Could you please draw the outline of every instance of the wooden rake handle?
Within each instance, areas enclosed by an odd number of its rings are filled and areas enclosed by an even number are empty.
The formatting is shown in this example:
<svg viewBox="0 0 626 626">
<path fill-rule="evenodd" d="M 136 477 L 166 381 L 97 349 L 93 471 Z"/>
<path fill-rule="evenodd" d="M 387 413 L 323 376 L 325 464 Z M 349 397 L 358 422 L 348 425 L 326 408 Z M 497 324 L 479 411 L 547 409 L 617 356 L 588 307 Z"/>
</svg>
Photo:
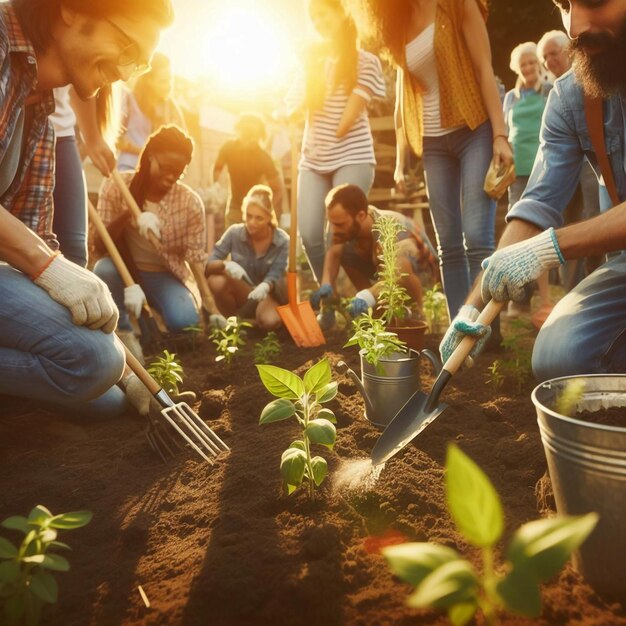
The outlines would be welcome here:
<svg viewBox="0 0 626 626">
<path fill-rule="evenodd" d="M 126 361 L 128 366 L 153 395 L 158 394 L 162 389 L 158 384 L 125 345 L 124 346 Z"/>
</svg>

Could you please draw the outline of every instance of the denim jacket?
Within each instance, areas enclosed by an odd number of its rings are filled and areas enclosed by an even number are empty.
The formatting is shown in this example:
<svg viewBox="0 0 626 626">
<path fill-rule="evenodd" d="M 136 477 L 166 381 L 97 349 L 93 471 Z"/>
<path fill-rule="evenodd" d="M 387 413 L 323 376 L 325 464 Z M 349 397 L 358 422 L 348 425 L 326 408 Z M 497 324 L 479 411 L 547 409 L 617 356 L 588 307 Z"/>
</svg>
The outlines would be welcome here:
<svg viewBox="0 0 626 626">
<path fill-rule="evenodd" d="M 542 122 L 539 148 L 527 186 L 521 198 L 508 213 L 507 221 L 515 218 L 524 220 L 544 229 L 561 226 L 564 222 L 562 214 L 576 189 L 584 157 L 588 159 L 600 182 L 600 203 L 602 211 L 610 208 L 611 202 L 602 177 L 586 124 L 583 92 L 571 71 L 557 80 L 549 95 Z M 620 200 L 626 200 L 625 145 L 626 127 L 624 117 L 625 104 L 623 95 L 615 94 L 604 102 L 604 121 L 606 149 Z"/>
<path fill-rule="evenodd" d="M 229 227 L 224 234 L 216 244 L 207 261 L 223 260 L 230 254 L 232 260 L 245 269 L 254 285 L 267 281 L 273 288 L 285 275 L 287 265 L 289 242 L 289 235 L 280 228 L 275 228 L 272 241 L 266 253 L 259 257 L 251 244 L 244 224 L 236 224 Z"/>
</svg>

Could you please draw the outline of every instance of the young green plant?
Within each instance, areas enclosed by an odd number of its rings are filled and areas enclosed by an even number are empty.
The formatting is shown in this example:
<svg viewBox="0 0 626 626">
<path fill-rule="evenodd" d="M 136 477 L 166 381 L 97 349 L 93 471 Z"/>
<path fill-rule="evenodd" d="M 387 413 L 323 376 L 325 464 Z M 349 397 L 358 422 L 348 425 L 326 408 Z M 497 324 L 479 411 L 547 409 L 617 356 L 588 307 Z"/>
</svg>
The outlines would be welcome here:
<svg viewBox="0 0 626 626">
<path fill-rule="evenodd" d="M 300 438 L 292 442 L 281 456 L 280 470 L 286 492 L 290 494 L 303 484 L 307 483 L 309 496 L 313 497 L 315 488 L 322 484 L 328 473 L 328 463 L 322 456 L 312 456 L 311 447 L 314 443 L 332 449 L 336 439 L 335 417 L 332 411 L 321 406 L 336 397 L 338 385 L 332 379 L 329 362 L 324 358 L 309 369 L 302 378 L 287 370 L 272 365 L 257 365 L 260 377 L 267 390 L 278 399 L 267 404 L 261 414 L 259 422 L 262 425 L 295 417 L 301 430 Z"/>
<path fill-rule="evenodd" d="M 423 311 L 425 319 L 428 325 L 429 333 L 434 334 L 443 325 L 447 325 L 448 321 L 447 309 L 447 305 L 445 296 L 441 290 L 441 285 L 437 282 L 431 289 L 427 289 L 424 293 L 423 300 Z"/>
<path fill-rule="evenodd" d="M 5 624 L 25 623 L 29 626 L 38 624 L 44 604 L 55 604 L 58 597 L 58 584 L 51 572 L 64 572 L 70 570 L 70 564 L 65 558 L 56 554 L 55 550 L 66 550 L 70 547 L 57 540 L 58 530 L 70 530 L 85 526 L 92 519 L 92 513 L 88 511 L 79 511 L 54 515 L 41 504 L 32 509 L 28 517 L 18 516 L 9 517 L 2 522 L 1 526 L 7 529 L 19 531 L 25 536 L 19 545 L 15 545 L 7 539 L 0 536 L 0 623 Z"/>
<path fill-rule="evenodd" d="M 183 384 L 183 376 L 184 372 L 182 367 L 176 359 L 176 354 L 164 349 L 163 355 L 157 358 L 157 360 L 151 363 L 147 370 L 159 385 L 170 395 L 179 395 L 179 384 Z"/>
<path fill-rule="evenodd" d="M 191 350 L 195 352 L 196 348 L 197 340 L 202 337 L 203 329 L 200 325 L 196 324 L 197 325 L 193 325 L 185 327 L 182 330 L 190 336 L 191 340 Z"/>
<path fill-rule="evenodd" d="M 580 401 L 583 399 L 586 385 L 585 379 L 581 378 L 574 378 L 567 381 L 562 391 L 558 394 L 555 406 L 556 410 L 560 415 L 573 417 L 577 411 Z"/>
<path fill-rule="evenodd" d="M 510 333 L 502 340 L 502 345 L 506 350 L 508 357 L 504 359 L 500 359 L 500 371 L 506 379 L 512 381 L 518 394 L 522 391 L 525 383 L 530 378 L 532 369 L 532 346 L 531 327 L 525 320 L 515 319 L 510 322 Z"/>
<path fill-rule="evenodd" d="M 506 564 L 499 572 L 494 563 L 494 546 L 501 538 L 504 528 L 504 517 L 501 503 L 495 488 L 480 468 L 455 445 L 451 444 L 447 450 L 445 483 L 447 507 L 458 529 L 468 543 L 482 551 L 482 572 L 478 572 L 452 548 L 434 543 L 407 543 L 383 548 L 382 552 L 395 575 L 414 586 L 416 590 L 407 598 L 407 605 L 416 608 L 433 608 L 446 611 L 453 626 L 463 626 L 471 621 L 479 610 L 484 614 L 484 622 L 490 626 L 497 624 L 499 611 L 505 610 L 530 618 L 539 617 L 541 610 L 540 583 L 549 580 L 564 566 L 573 551 L 577 549 L 593 530 L 598 520 L 598 515 L 594 513 L 580 516 L 560 516 L 528 522 L 520 527 L 513 535 L 505 553 Z"/>
<path fill-rule="evenodd" d="M 253 356 L 255 364 L 271 363 L 275 361 L 281 352 L 281 345 L 275 332 L 271 331 L 263 338 L 263 340 L 255 344 Z"/>
<path fill-rule="evenodd" d="M 209 336 L 213 343 L 215 344 L 218 355 L 215 360 L 218 362 L 224 360 L 228 366 L 231 364 L 233 359 L 236 355 L 242 346 L 244 346 L 247 333 L 245 329 L 252 326 L 250 322 L 241 321 L 235 316 L 227 317 L 227 324 L 222 328 L 214 328 L 211 332 Z"/>
</svg>

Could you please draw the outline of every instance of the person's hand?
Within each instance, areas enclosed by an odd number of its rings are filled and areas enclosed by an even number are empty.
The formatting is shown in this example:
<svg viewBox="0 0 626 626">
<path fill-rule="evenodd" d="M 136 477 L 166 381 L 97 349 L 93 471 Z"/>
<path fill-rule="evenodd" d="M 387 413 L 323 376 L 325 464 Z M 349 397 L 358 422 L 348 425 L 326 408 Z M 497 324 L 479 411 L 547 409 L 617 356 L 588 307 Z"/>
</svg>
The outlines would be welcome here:
<svg viewBox="0 0 626 626">
<path fill-rule="evenodd" d="M 369 308 L 373 308 L 376 304 L 376 298 L 369 289 L 365 289 L 358 292 L 348 305 L 347 310 L 352 317 L 356 317 L 367 312 Z"/>
<path fill-rule="evenodd" d="M 160 240 L 161 236 L 160 221 L 157 215 L 148 211 L 144 211 L 137 219 L 137 225 L 140 235 L 145 238 L 148 238 L 148 233 L 152 232 L 155 237 Z"/>
<path fill-rule="evenodd" d="M 479 313 L 478 309 L 472 305 L 466 304 L 461 307 L 458 314 L 453 320 L 443 338 L 440 344 L 439 349 L 442 361 L 444 365 L 459 344 L 466 335 L 474 336 L 478 338 L 469 355 L 465 362 L 466 367 L 473 365 L 473 360 L 482 350 L 491 333 L 491 326 L 476 323 Z"/>
<path fill-rule="evenodd" d="M 499 301 L 513 300 L 518 302 L 525 300 L 525 286 L 535 280 L 545 272 L 565 262 L 558 245 L 554 229 L 550 228 L 536 236 L 498 250 L 482 262 L 482 267 L 485 271 L 482 278 L 481 294 L 485 303 L 492 299 Z"/>
<path fill-rule="evenodd" d="M 509 166 L 513 161 L 513 154 L 512 149 L 507 137 L 503 135 L 498 135 L 494 138 L 493 145 L 493 158 L 495 166 L 498 168 L 502 166 Z"/>
<path fill-rule="evenodd" d="M 212 328 L 222 329 L 226 327 L 227 323 L 227 319 L 223 315 L 219 313 L 213 313 L 209 315 L 209 326 Z"/>
<path fill-rule="evenodd" d="M 46 268 L 34 279 L 34 283 L 46 291 L 52 299 L 69 309 L 74 324 L 87 327 L 93 330 L 99 329 L 106 333 L 111 333 L 117 325 L 119 314 L 108 287 L 101 279 L 91 272 L 67 260 L 60 254 L 55 256 Z"/>
<path fill-rule="evenodd" d="M 257 302 L 261 301 L 269 295 L 271 287 L 269 283 L 265 282 L 262 282 L 254 288 L 248 295 L 248 300 L 253 300 Z"/>
<path fill-rule="evenodd" d="M 242 266 L 237 263 L 233 261 L 224 261 L 224 267 L 225 271 L 231 278 L 239 280 L 245 280 L 251 282 L 249 277 L 246 271 Z"/>
<path fill-rule="evenodd" d="M 328 283 L 324 283 L 316 290 L 312 292 L 309 299 L 312 307 L 315 309 L 319 308 L 321 300 L 329 297 L 333 295 L 333 290 L 332 286 Z"/>
<path fill-rule="evenodd" d="M 160 412 L 160 406 L 149 390 L 147 388 L 134 373 L 131 373 L 122 380 L 122 385 L 124 388 L 126 397 L 130 404 L 135 408 L 139 415 L 146 417 L 151 409 Z"/>
<path fill-rule="evenodd" d="M 89 157 L 93 164 L 99 171 L 102 175 L 106 177 L 110 176 L 111 172 L 116 166 L 116 158 L 114 153 L 105 140 L 101 138 L 100 140 L 93 142 L 86 142 L 84 145 L 84 154 Z"/>
<path fill-rule="evenodd" d="M 135 318 L 139 318 L 141 315 L 142 307 L 147 301 L 145 294 L 141 286 L 137 284 L 130 285 L 124 289 L 124 305 L 127 311 L 133 314 Z"/>
</svg>

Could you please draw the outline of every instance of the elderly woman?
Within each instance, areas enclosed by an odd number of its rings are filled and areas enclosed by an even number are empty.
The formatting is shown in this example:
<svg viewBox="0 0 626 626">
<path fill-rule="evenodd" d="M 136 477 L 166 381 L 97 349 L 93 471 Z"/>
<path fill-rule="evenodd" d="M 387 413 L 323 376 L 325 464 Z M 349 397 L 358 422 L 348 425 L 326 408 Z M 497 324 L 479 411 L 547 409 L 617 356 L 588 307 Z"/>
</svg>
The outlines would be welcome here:
<svg viewBox="0 0 626 626">
<path fill-rule="evenodd" d="M 289 236 L 278 227 L 273 205 L 271 189 L 264 185 L 254 185 L 244 198 L 242 205 L 244 223 L 230 226 L 215 246 L 207 262 L 205 272 L 219 311 L 225 316 L 235 315 L 242 310 L 254 312 L 257 325 L 264 330 L 271 330 L 280 326 L 281 320 L 275 308 L 281 303 L 286 303 L 284 279 L 287 263 Z"/>
</svg>

